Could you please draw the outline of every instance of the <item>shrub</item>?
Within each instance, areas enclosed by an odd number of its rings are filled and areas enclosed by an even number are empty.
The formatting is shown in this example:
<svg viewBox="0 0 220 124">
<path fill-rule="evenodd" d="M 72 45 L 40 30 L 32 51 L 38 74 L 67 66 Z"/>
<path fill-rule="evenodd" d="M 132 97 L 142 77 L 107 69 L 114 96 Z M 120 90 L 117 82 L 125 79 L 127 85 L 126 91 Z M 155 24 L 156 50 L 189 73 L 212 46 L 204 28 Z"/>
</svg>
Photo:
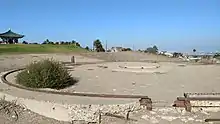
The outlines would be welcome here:
<svg viewBox="0 0 220 124">
<path fill-rule="evenodd" d="M 88 46 L 85 47 L 86 50 L 90 50 Z"/>
<path fill-rule="evenodd" d="M 146 53 L 150 53 L 155 54 L 159 51 L 158 50 L 157 46 L 152 46 L 154 47 L 150 47 L 145 50 Z"/>
<path fill-rule="evenodd" d="M 32 88 L 47 88 L 58 89 L 62 89 L 69 86 L 73 85 L 79 81 L 74 78 L 72 78 L 68 71 L 63 65 L 58 62 L 53 60 L 46 59 L 35 63 L 33 63 L 27 66 L 26 69 L 19 73 L 16 78 L 16 82 L 21 85 Z"/>
</svg>

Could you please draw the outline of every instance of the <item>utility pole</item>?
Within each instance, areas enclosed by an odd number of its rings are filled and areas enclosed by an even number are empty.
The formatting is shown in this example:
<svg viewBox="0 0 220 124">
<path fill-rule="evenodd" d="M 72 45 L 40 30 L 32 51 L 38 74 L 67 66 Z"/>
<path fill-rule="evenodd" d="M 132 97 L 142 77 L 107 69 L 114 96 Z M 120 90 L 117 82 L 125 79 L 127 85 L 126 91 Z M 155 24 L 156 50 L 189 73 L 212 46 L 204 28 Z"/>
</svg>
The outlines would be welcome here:
<svg viewBox="0 0 220 124">
<path fill-rule="evenodd" d="M 106 41 L 106 53 L 108 48 L 107 45 L 107 39 Z"/>
</svg>

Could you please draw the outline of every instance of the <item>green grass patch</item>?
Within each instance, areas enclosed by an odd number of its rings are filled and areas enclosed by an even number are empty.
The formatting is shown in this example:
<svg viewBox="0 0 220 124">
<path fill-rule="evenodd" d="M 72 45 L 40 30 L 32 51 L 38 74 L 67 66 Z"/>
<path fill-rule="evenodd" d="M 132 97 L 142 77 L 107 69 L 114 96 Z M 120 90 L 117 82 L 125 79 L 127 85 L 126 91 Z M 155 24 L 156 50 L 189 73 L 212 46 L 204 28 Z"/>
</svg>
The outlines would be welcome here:
<svg viewBox="0 0 220 124">
<path fill-rule="evenodd" d="M 73 45 L 60 45 L 44 44 L 40 45 L 42 44 L 0 44 L 0 54 L 18 53 L 53 53 L 62 52 L 60 53 L 65 52 L 63 53 L 68 52 L 85 52 L 88 51 L 84 49 L 76 46 L 72 44 Z"/>
</svg>

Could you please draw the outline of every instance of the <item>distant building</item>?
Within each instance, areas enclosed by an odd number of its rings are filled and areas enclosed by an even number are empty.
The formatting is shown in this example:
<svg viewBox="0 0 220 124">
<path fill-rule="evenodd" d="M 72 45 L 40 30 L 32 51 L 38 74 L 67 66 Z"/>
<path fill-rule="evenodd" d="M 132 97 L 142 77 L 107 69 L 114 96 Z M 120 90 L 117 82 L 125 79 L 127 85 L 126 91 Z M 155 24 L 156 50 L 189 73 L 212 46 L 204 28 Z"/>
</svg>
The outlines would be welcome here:
<svg viewBox="0 0 220 124">
<path fill-rule="evenodd" d="M 111 50 L 111 52 L 121 52 L 123 48 L 121 47 L 112 47 Z"/>
<path fill-rule="evenodd" d="M 159 51 L 158 54 L 160 55 L 164 55 L 169 57 L 173 57 L 173 54 L 166 51 Z"/>
</svg>

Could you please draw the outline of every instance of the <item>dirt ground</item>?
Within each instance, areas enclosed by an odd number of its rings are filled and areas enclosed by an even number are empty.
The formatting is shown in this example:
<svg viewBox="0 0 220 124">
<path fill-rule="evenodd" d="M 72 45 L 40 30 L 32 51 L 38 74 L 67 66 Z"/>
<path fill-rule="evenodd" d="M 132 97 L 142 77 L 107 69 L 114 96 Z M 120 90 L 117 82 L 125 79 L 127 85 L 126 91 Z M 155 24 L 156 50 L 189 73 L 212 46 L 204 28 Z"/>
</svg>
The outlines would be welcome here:
<svg viewBox="0 0 220 124">
<path fill-rule="evenodd" d="M 106 61 L 107 63 L 101 64 L 83 65 L 75 68 L 71 73 L 74 76 L 80 78 L 80 81 L 78 85 L 69 88 L 70 91 L 87 92 L 107 93 L 124 94 L 140 94 L 147 95 L 152 98 L 156 101 L 160 100 L 166 102 L 166 106 L 170 105 L 176 98 L 178 96 L 182 96 L 184 92 L 219 92 L 220 72 L 220 66 L 216 65 L 193 65 L 185 63 L 178 59 L 174 59 L 168 58 L 164 56 L 159 56 L 141 53 L 125 52 L 118 53 L 92 53 L 70 54 L 66 55 L 60 54 L 37 54 L 15 55 L 0 55 L 0 72 L 16 68 L 24 67 L 27 64 L 34 61 L 37 61 L 43 58 L 53 58 L 57 60 L 65 62 L 69 62 L 72 55 L 76 55 L 76 62 L 101 62 Z M 7 124 L 12 123 L 23 124 L 27 124 L 31 123 L 35 124 L 46 124 L 50 123 L 55 124 L 65 124 L 69 122 L 62 122 L 52 119 L 44 117 L 32 112 L 25 110 L 18 122 L 14 122 L 4 113 L 0 113 L 0 122 Z M 158 71 L 164 73 L 138 73 L 118 71 L 116 70 L 121 63 L 115 63 L 118 62 L 143 62 L 141 63 L 136 63 L 137 65 L 127 65 L 133 67 L 138 67 L 136 70 L 140 71 L 139 67 L 144 66 L 144 63 L 149 62 L 156 62 L 161 66 Z M 107 122 L 112 123 L 118 124 L 125 123 L 120 120 L 114 119 L 107 120 Z M 102 68 L 99 66 L 107 66 L 107 68 Z M 115 62 L 113 63 L 108 63 L 109 62 Z"/>
<path fill-rule="evenodd" d="M 147 62 L 151 61 L 150 62 L 154 61 L 167 62 L 180 62 L 183 60 L 176 58 L 169 58 L 165 56 L 161 55 L 157 55 L 145 53 L 135 52 L 115 52 L 105 53 L 99 52 L 101 53 L 81 53 L 80 55 L 87 57 L 101 59 L 101 60 L 105 60 L 109 62 L 118 62 L 122 61 L 121 62 L 125 61 L 134 62 L 143 62 L 143 61 Z"/>
<path fill-rule="evenodd" d="M 146 95 L 155 100 L 159 100 L 166 101 L 170 104 L 175 100 L 177 96 L 182 96 L 184 92 L 219 92 L 220 83 L 220 66 L 216 65 L 191 65 L 179 66 L 179 64 L 173 63 L 169 63 L 165 62 L 157 63 L 160 67 L 156 69 L 139 69 L 134 67 L 139 67 L 140 68 L 146 66 L 147 64 L 143 62 L 116 62 L 112 63 L 106 63 L 100 64 L 84 65 L 74 68 L 74 71 L 70 71 L 72 75 L 78 77 L 80 80 L 78 85 L 69 88 L 70 91 L 85 92 L 111 93 L 112 94 L 139 94 Z M 127 65 L 128 68 L 124 69 L 119 69 L 118 66 L 120 65 Z M 100 65 L 108 67 L 109 68 L 100 68 Z M 131 69 L 129 69 L 130 64 Z"/>
</svg>

